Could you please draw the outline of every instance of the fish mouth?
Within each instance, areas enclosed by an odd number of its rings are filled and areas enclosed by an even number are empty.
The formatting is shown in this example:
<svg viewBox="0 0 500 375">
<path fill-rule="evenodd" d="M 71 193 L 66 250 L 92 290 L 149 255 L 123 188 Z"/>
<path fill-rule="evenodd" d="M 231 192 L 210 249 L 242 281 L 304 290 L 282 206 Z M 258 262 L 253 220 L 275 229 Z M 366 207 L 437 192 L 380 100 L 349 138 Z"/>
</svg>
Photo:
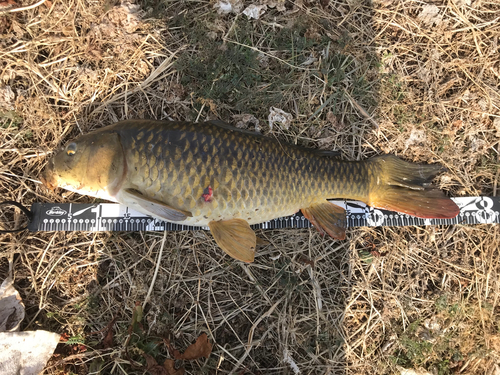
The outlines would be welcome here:
<svg viewBox="0 0 500 375">
<path fill-rule="evenodd" d="M 53 160 L 50 160 L 48 164 L 41 174 L 40 177 L 42 184 L 50 190 L 53 191 L 58 187 L 57 182 L 57 177 L 55 173 L 53 171 Z"/>
<path fill-rule="evenodd" d="M 51 182 L 43 175 L 40 178 L 40 179 L 43 185 L 49 189 L 49 190 L 54 191 L 57 187 L 57 185 L 55 183 Z"/>
</svg>

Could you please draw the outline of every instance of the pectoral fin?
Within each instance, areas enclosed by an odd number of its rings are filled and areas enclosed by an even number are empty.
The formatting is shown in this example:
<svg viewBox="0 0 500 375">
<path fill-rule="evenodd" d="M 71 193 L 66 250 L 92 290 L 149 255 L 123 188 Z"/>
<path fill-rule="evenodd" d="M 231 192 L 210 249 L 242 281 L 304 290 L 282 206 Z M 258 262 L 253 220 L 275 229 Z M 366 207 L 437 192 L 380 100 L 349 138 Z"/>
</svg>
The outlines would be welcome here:
<svg viewBox="0 0 500 375">
<path fill-rule="evenodd" d="M 125 199 L 129 199 L 135 202 L 147 213 L 153 216 L 162 218 L 169 221 L 183 221 L 188 217 L 192 216 L 191 212 L 186 211 L 174 208 L 165 203 L 145 196 L 138 191 L 134 189 L 126 189 L 124 193 Z"/>
<path fill-rule="evenodd" d="M 236 259 L 248 263 L 253 262 L 255 254 L 256 242 L 256 236 L 254 232 L 246 221 L 241 219 L 230 219 L 232 220 L 215 221 L 211 221 L 208 225 L 217 243 L 227 254 Z"/>
<path fill-rule="evenodd" d="M 301 210 L 304 216 L 317 228 L 320 233 L 324 234 L 324 232 L 328 233 L 331 237 L 342 240 L 345 239 L 345 230 L 347 221 L 345 210 L 341 207 L 327 201 L 323 203 L 317 203 Z"/>
</svg>

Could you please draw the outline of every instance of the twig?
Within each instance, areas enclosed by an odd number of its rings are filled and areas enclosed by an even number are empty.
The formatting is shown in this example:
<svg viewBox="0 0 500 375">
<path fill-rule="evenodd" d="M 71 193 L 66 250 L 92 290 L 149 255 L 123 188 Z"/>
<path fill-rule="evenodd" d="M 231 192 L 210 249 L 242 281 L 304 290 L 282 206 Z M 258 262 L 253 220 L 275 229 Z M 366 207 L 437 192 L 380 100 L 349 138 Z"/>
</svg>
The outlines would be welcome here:
<svg viewBox="0 0 500 375">
<path fill-rule="evenodd" d="M 40 0 L 40 1 L 32 5 L 25 7 L 11 9 L 3 12 L 0 12 L 0 14 L 5 13 L 10 13 L 19 12 L 31 9 L 33 9 L 41 5 L 47 1 L 45 0 Z"/>
<path fill-rule="evenodd" d="M 349 100 L 354 107 L 368 120 L 378 129 L 379 127 L 378 123 L 372 118 L 374 117 L 370 115 L 348 92 L 344 88 L 344 91 Z"/>
<path fill-rule="evenodd" d="M 143 310 L 144 309 L 149 300 L 151 294 L 157 277 L 161 262 L 163 250 L 165 244 L 167 231 L 165 229 L 163 238 L 161 244 L 160 250 L 157 258 L 156 265 L 152 281 L 151 282 L 150 286 L 142 306 Z"/>
</svg>

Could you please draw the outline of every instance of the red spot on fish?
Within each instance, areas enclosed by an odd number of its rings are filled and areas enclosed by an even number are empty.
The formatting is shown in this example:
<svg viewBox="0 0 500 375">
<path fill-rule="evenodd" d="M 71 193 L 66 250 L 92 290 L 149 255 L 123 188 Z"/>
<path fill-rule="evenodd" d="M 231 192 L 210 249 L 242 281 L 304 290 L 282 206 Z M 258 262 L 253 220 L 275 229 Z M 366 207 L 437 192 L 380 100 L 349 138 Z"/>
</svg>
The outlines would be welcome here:
<svg viewBox="0 0 500 375">
<path fill-rule="evenodd" d="M 213 197 L 213 190 L 210 185 L 204 190 L 204 194 L 202 194 L 203 199 L 204 197 L 205 202 L 211 202 Z"/>
</svg>

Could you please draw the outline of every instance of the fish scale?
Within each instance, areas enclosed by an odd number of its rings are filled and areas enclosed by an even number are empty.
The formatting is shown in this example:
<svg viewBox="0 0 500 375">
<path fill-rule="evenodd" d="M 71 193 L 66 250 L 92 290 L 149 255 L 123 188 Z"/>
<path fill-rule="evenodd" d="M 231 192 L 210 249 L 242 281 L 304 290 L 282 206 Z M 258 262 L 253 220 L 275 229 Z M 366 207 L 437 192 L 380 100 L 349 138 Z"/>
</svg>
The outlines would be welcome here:
<svg viewBox="0 0 500 375">
<path fill-rule="evenodd" d="M 218 244 L 231 256 L 247 262 L 253 260 L 256 238 L 249 225 L 293 214 L 299 210 L 321 231 L 341 240 L 345 237 L 346 214 L 344 209 L 329 203 L 327 199 L 344 198 L 361 201 L 373 207 L 397 211 L 424 218 L 451 218 L 459 214 L 458 206 L 438 190 L 429 187 L 430 181 L 443 169 L 436 165 L 421 165 L 405 162 L 394 156 L 384 155 L 363 161 L 344 161 L 326 156 L 320 152 L 291 145 L 216 121 L 200 123 L 142 120 L 127 120 L 95 131 L 72 142 L 50 160 L 42 178 L 48 187 L 60 186 L 70 190 L 124 203 L 141 212 L 181 224 L 197 226 L 209 226 Z"/>
<path fill-rule="evenodd" d="M 194 210 L 193 217 L 186 220 L 185 224 L 206 225 L 209 221 L 243 217 L 252 224 L 267 220 L 278 215 L 287 215 L 316 200 L 344 196 L 348 190 L 350 196 L 357 198 L 367 194 L 358 176 L 366 174 L 366 167 L 355 162 L 341 162 L 322 156 L 316 156 L 309 150 L 281 144 L 273 139 L 238 133 L 237 129 L 230 130 L 211 124 L 172 123 L 167 127 L 160 127 L 154 122 L 145 122 L 141 128 L 129 128 L 126 122 L 112 129 L 119 132 L 125 150 L 132 150 L 126 153 L 128 165 L 140 164 L 138 171 L 132 173 L 131 186 L 140 191 L 148 191 L 154 199 L 172 203 L 184 210 Z M 205 202 L 201 195 L 209 185 L 214 189 L 214 202 Z M 158 178 L 163 189 L 155 191 L 148 188 L 155 184 Z M 156 146 L 152 149 L 147 147 L 148 140 L 154 140 Z M 138 155 L 148 162 L 141 162 Z M 164 164 L 163 168 L 157 168 L 159 164 Z"/>
</svg>

